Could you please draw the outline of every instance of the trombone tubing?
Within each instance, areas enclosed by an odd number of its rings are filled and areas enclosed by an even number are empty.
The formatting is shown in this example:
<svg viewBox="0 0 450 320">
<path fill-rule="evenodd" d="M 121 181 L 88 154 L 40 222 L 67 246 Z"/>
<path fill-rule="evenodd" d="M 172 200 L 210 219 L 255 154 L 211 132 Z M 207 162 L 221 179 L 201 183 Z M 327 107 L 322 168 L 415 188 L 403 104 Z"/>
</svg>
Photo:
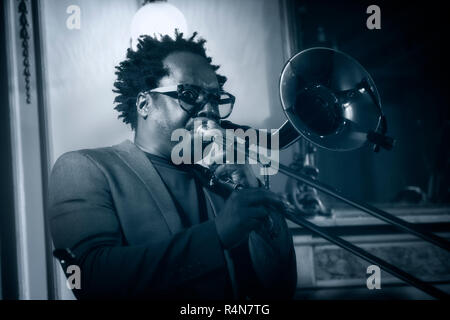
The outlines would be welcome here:
<svg viewBox="0 0 450 320">
<path fill-rule="evenodd" d="M 419 289 L 438 299 L 449 299 L 448 294 L 420 280 L 400 269 L 377 257 L 341 238 L 333 235 L 295 213 L 284 210 L 283 215 L 293 222 L 305 228 L 365 260 L 377 265 L 386 271 Z M 294 179 L 302 182 L 316 189 L 343 201 L 355 207 L 387 222 L 407 232 L 411 233 L 448 251 L 450 246 L 447 240 L 429 233 L 424 232 L 415 226 L 388 213 L 374 207 L 355 201 L 343 196 L 328 186 L 299 173 L 284 165 L 278 162 L 278 167 L 280 172 Z M 226 141 L 219 139 L 214 140 L 222 146 L 226 145 Z M 235 153 L 243 152 L 235 147 Z M 253 159 L 258 162 L 258 159 Z"/>
<path fill-rule="evenodd" d="M 423 291 L 435 298 L 440 299 L 448 299 L 449 295 L 445 292 L 430 285 L 387 262 L 382 259 L 377 257 L 341 238 L 332 234 L 320 227 L 310 222 L 303 217 L 288 211 L 283 212 L 283 214 L 286 218 L 320 236 L 346 250 L 367 261 L 380 267 L 387 272 Z"/>
<path fill-rule="evenodd" d="M 434 234 L 427 232 L 416 226 L 404 220 L 398 218 L 393 215 L 370 205 L 345 197 L 330 187 L 318 181 L 316 181 L 309 177 L 299 173 L 280 163 L 279 166 L 279 171 L 294 179 L 302 182 L 314 188 L 340 200 L 375 217 L 380 219 L 406 232 L 414 235 L 426 241 L 434 244 L 450 252 L 450 243 L 445 239 Z"/>
<path fill-rule="evenodd" d="M 377 218 L 382 220 L 406 232 L 414 235 L 426 241 L 434 244 L 450 252 L 450 243 L 445 239 L 434 234 L 427 232 L 416 226 L 391 214 L 372 206 L 349 198 L 342 195 L 329 186 L 322 183 L 307 176 L 297 172 L 289 167 L 278 162 L 278 171 L 294 179 L 302 182 L 314 188 L 338 199 Z M 234 151 L 238 154 L 242 154 L 249 159 L 252 159 L 261 164 L 259 157 L 264 155 L 257 154 L 256 160 L 251 153 L 247 154 L 238 148 L 233 142 Z M 226 134 L 221 138 L 213 140 L 222 147 L 227 146 Z"/>
</svg>

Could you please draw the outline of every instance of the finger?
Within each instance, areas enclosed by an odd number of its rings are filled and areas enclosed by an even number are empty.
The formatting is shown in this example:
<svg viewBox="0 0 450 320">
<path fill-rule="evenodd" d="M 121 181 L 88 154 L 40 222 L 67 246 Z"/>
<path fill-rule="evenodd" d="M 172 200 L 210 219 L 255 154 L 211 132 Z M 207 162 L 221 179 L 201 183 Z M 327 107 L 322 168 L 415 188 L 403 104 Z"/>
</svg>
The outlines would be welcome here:
<svg viewBox="0 0 450 320">
<path fill-rule="evenodd" d="M 268 190 L 260 188 L 243 188 L 245 189 L 240 189 L 235 191 L 237 197 L 238 197 L 244 202 L 247 204 L 252 204 L 256 203 L 266 196 L 275 198 L 279 197 L 281 197 L 276 194 Z"/>
<path fill-rule="evenodd" d="M 249 219 L 248 224 L 249 229 L 252 230 L 256 230 L 260 228 L 264 223 L 266 220 L 265 221 L 264 217 L 260 217 L 262 218 L 253 218 Z"/>
<path fill-rule="evenodd" d="M 214 175 L 219 178 L 228 173 L 229 169 L 227 167 L 229 166 L 223 164 L 216 167 L 214 171 Z"/>
<path fill-rule="evenodd" d="M 254 189 L 250 189 L 246 192 L 241 194 L 243 202 L 250 206 L 261 206 L 261 205 L 272 208 L 283 209 L 285 208 L 284 199 L 282 196 L 272 192 L 268 190 L 256 188 Z"/>
<path fill-rule="evenodd" d="M 263 219 L 267 216 L 269 215 L 269 210 L 263 207 L 250 207 L 245 210 L 245 215 L 249 218 L 247 219 L 252 220 L 257 219 L 255 220 Z"/>
<path fill-rule="evenodd" d="M 264 189 L 260 188 L 249 188 L 243 189 L 235 190 L 230 197 L 233 201 L 237 201 L 244 205 L 251 206 L 268 205 L 272 204 L 278 207 L 278 205 L 282 204 L 284 200 L 284 197 L 269 190 Z"/>
<path fill-rule="evenodd" d="M 214 172 L 216 176 L 220 176 L 226 174 L 228 175 L 234 173 L 234 172 L 238 172 L 242 175 L 246 175 L 251 172 L 252 168 L 245 164 L 221 164 L 216 168 Z"/>
</svg>

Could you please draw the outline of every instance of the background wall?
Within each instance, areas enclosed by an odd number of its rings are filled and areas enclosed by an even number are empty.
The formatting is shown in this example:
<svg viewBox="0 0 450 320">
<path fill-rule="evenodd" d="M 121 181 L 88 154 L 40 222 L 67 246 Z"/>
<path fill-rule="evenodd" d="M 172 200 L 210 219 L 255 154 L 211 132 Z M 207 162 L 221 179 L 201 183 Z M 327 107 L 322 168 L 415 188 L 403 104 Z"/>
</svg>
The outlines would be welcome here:
<svg viewBox="0 0 450 320">
<path fill-rule="evenodd" d="M 114 67 L 124 58 L 129 41 L 129 25 L 133 15 L 138 8 L 137 1 L 107 0 L 90 1 L 86 0 L 49 0 L 43 1 L 44 11 L 44 40 L 47 62 L 47 75 L 50 151 L 52 164 L 63 152 L 84 148 L 90 148 L 110 145 L 131 136 L 130 130 L 118 120 L 113 108 L 114 95 L 112 91 L 112 87 L 114 80 Z M 66 27 L 66 21 L 70 15 L 65 10 L 71 5 L 78 5 L 81 10 L 81 28 L 71 30 Z"/>
<path fill-rule="evenodd" d="M 124 58 L 129 42 L 129 24 L 138 7 L 137 1 L 107 0 L 98 0 L 94 1 L 84 0 L 75 1 L 69 0 L 42 0 L 43 46 L 46 69 L 47 102 L 49 151 L 50 167 L 62 153 L 73 150 L 111 145 L 131 137 L 131 132 L 122 122 L 118 121 L 113 106 L 114 95 L 112 89 L 114 78 L 114 66 Z M 71 30 L 66 27 L 66 21 L 70 15 L 66 11 L 70 5 L 78 5 L 81 10 L 81 28 Z M 58 273 L 57 296 L 62 299 L 73 299 L 73 293 L 65 287 L 65 277 L 59 264 L 55 262 L 55 269 Z"/>
<path fill-rule="evenodd" d="M 236 106 L 229 120 L 242 124 L 263 128 L 278 128 L 284 119 L 279 105 L 278 88 L 279 76 L 284 63 L 283 50 L 283 43 L 280 16 L 279 1 L 267 0 L 230 0 L 226 1 L 214 0 L 198 0 L 194 1 L 172 0 L 168 2 L 175 5 L 185 14 L 190 32 L 196 31 L 209 42 L 206 43 L 209 55 L 213 57 L 213 61 L 223 67 L 218 70 L 229 78 L 225 88 L 237 97 Z"/>
</svg>

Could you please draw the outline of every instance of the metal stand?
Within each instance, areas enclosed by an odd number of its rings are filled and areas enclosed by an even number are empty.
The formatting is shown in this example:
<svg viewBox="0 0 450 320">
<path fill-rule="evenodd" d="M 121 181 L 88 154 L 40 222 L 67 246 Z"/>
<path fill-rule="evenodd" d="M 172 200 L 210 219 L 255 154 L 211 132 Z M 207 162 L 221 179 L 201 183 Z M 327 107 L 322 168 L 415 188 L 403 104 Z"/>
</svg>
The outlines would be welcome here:
<svg viewBox="0 0 450 320">
<path fill-rule="evenodd" d="M 313 216 L 319 216 L 328 217 L 332 216 L 331 210 L 327 208 L 316 190 L 303 183 L 300 182 L 294 179 L 289 179 L 286 185 L 286 191 L 289 201 L 308 217 Z M 300 139 L 297 144 L 299 151 L 294 153 L 294 160 L 290 167 L 294 171 L 304 174 L 312 179 L 316 180 L 319 174 L 319 171 L 315 164 L 315 160 L 314 153 L 316 152 L 316 148 L 310 143 L 304 139 Z"/>
</svg>

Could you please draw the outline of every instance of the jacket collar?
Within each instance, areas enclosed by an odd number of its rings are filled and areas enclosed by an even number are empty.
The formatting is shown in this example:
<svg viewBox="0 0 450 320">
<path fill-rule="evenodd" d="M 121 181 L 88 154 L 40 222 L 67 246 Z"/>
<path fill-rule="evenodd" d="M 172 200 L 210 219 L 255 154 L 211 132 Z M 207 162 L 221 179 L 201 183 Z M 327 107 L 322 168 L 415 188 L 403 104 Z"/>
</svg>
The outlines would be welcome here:
<svg viewBox="0 0 450 320">
<path fill-rule="evenodd" d="M 159 210 L 163 216 L 171 233 L 174 234 L 182 229 L 182 223 L 176 208 L 168 190 L 158 173 L 143 151 L 137 147 L 134 143 L 129 140 L 125 140 L 125 141 L 113 147 L 113 149 L 121 160 L 130 168 L 143 183 L 157 205 Z"/>
<path fill-rule="evenodd" d="M 119 157 L 137 176 L 144 184 L 157 205 L 166 222 L 168 227 L 172 234 L 174 234 L 183 228 L 180 217 L 169 192 L 167 188 L 151 162 L 142 150 L 137 147 L 134 143 L 128 140 L 112 147 Z M 221 197 L 206 188 L 203 188 L 207 201 L 212 212 L 208 211 L 209 218 L 214 219 L 219 212 L 219 208 L 223 205 L 224 201 Z"/>
</svg>

